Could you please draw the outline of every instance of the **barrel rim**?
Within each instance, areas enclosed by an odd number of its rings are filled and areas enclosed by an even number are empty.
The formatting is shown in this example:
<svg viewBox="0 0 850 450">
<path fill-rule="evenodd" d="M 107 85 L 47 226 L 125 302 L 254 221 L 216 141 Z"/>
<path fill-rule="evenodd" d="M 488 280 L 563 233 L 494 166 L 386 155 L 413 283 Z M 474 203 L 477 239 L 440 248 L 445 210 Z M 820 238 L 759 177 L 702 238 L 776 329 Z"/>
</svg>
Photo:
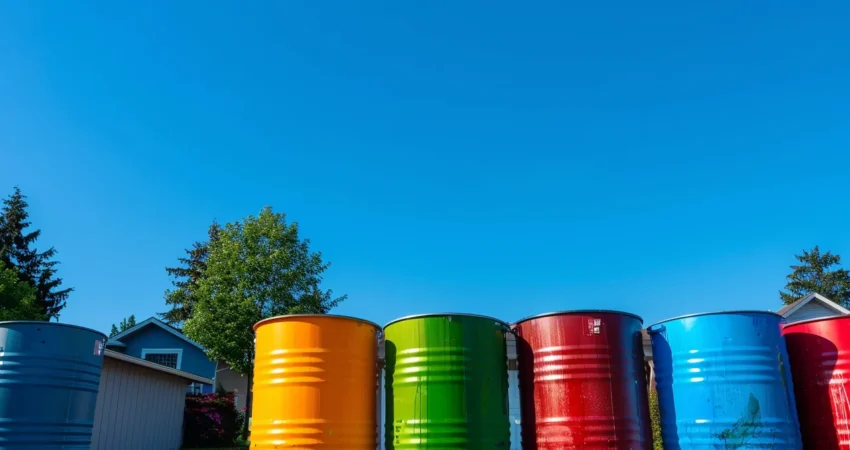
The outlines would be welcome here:
<svg viewBox="0 0 850 450">
<path fill-rule="evenodd" d="M 764 310 L 730 310 L 728 311 L 720 311 L 697 313 L 683 315 L 670 318 L 656 322 L 646 327 L 647 330 L 651 332 L 653 327 L 659 325 L 677 320 L 713 315 L 734 314 L 761 314 L 779 317 L 780 319 L 784 319 L 784 317 L 776 312 Z"/>
<path fill-rule="evenodd" d="M 13 320 L 9 321 L 0 321 L 0 327 L 7 325 L 31 325 L 54 326 L 73 328 L 90 332 L 102 336 L 107 339 L 109 338 L 105 333 L 89 328 L 77 325 L 55 322 L 29 320 Z"/>
<path fill-rule="evenodd" d="M 834 316 L 808 319 L 796 322 L 791 323 L 787 323 L 783 328 L 784 329 L 790 328 L 797 325 L 802 325 L 811 323 L 816 322 L 822 322 L 835 320 L 842 319 L 850 319 L 850 315 L 842 315 L 838 316 Z"/>
<path fill-rule="evenodd" d="M 567 310 L 553 311 L 525 317 L 513 323 L 512 326 L 516 326 L 523 322 L 536 319 L 547 317 L 565 315 L 571 315 L 595 313 L 617 314 L 632 317 L 638 319 L 642 325 L 644 321 L 643 318 L 636 314 L 618 310 L 594 309 L 580 309 L 576 310 Z"/>
<path fill-rule="evenodd" d="M 445 312 L 441 313 L 431 313 L 417 314 L 405 316 L 395 319 L 385 324 L 384 328 L 396 323 L 408 320 L 421 318 L 434 317 L 459 316 L 483 319 L 491 320 L 501 324 L 508 329 L 510 329 L 510 325 L 504 321 L 490 316 L 468 313 L 460 313 Z"/>
<path fill-rule="evenodd" d="M 331 318 L 351 320 L 364 323 L 373 326 L 378 330 L 382 330 L 382 327 L 376 323 L 368 320 L 352 316 L 331 314 L 291 314 L 287 315 L 279 315 L 263 319 L 254 324 L 253 328 L 255 332 L 260 326 L 273 321 L 278 321 L 283 319 L 296 318 Z"/>
</svg>

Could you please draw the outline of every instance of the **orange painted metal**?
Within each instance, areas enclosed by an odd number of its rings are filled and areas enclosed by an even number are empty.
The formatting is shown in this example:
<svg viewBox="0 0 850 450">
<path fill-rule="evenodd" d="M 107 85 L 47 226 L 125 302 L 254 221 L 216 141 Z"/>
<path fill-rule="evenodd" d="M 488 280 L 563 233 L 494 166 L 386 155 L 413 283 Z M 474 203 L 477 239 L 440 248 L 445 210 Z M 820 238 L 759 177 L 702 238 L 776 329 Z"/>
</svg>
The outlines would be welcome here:
<svg viewBox="0 0 850 450">
<path fill-rule="evenodd" d="M 255 324 L 256 352 L 253 385 L 254 400 L 251 433 L 251 449 L 375 449 L 377 441 L 376 398 L 377 380 L 377 338 L 381 327 L 359 319 L 330 315 L 292 315 L 268 319 Z"/>
</svg>

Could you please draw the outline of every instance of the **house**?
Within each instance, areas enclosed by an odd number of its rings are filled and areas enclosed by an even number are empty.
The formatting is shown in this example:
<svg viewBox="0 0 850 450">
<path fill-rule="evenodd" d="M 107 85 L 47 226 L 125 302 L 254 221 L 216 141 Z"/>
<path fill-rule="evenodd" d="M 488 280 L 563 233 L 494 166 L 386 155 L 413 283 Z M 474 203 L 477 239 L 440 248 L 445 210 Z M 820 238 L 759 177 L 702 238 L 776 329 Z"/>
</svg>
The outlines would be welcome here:
<svg viewBox="0 0 850 450">
<path fill-rule="evenodd" d="M 215 386 L 223 389 L 228 392 L 232 392 L 234 397 L 234 403 L 237 410 L 241 410 L 246 407 L 246 397 L 249 387 L 248 378 L 230 368 L 228 364 L 220 360 L 217 364 L 215 376 Z"/>
<path fill-rule="evenodd" d="M 831 317 L 850 314 L 850 310 L 843 307 L 823 296 L 816 293 L 812 293 L 793 302 L 780 309 L 777 313 L 783 316 L 790 323 L 807 320 Z"/>
<path fill-rule="evenodd" d="M 212 386 L 213 380 L 111 350 L 105 349 L 93 425 L 91 450 L 137 449 L 142 450 L 177 450 L 181 447 L 183 435 L 183 423 L 187 383 Z"/>
<path fill-rule="evenodd" d="M 206 379 L 214 379 L 216 374 L 216 363 L 208 358 L 203 347 L 190 339 L 177 329 L 155 318 L 152 317 L 111 337 L 106 344 L 106 349 L 125 355 L 157 364 Z M 187 388 L 190 393 L 210 393 L 214 392 L 215 383 L 205 383 L 191 382 Z"/>
</svg>

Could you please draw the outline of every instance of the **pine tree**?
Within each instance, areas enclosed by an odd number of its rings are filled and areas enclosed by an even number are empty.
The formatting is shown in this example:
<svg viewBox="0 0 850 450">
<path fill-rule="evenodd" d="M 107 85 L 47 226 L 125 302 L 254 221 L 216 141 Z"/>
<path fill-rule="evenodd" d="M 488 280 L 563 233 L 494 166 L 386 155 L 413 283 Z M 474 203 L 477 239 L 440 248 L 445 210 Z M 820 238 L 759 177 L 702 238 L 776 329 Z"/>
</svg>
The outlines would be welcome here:
<svg viewBox="0 0 850 450">
<path fill-rule="evenodd" d="M 850 274 L 847 270 L 831 267 L 840 265 L 840 256 L 829 251 L 821 253 L 817 245 L 811 251 L 803 251 L 803 255 L 795 255 L 795 258 L 802 264 L 789 266 L 794 271 L 786 277 L 787 283 L 785 288 L 787 292 L 780 291 L 780 297 L 785 304 L 789 304 L 800 298 L 813 293 L 818 293 L 841 305 L 846 307 L 850 306 Z"/>
<path fill-rule="evenodd" d="M 136 324 L 135 317 L 136 316 L 132 315 L 127 318 L 123 319 L 117 327 L 115 324 L 112 325 L 109 337 L 112 337 L 122 332 L 135 326 Z"/>
<path fill-rule="evenodd" d="M 58 319 L 60 311 L 64 308 L 72 288 L 60 289 L 63 280 L 55 276 L 58 262 L 52 260 L 57 253 L 54 247 L 40 253 L 36 248 L 31 248 L 40 236 L 41 230 L 34 230 L 27 232 L 31 224 L 28 219 L 26 196 L 22 194 L 19 188 L 15 186 L 13 194 L 3 201 L 3 206 L 0 212 L 0 260 L 5 267 L 16 270 L 20 280 L 34 286 L 36 293 L 36 305 L 48 320 L 52 318 Z"/>
<path fill-rule="evenodd" d="M 220 225 L 214 221 L 208 230 L 208 240 L 204 242 L 195 242 L 192 248 L 185 250 L 187 257 L 177 259 L 182 266 L 166 268 L 166 272 L 173 278 L 172 283 L 175 288 L 165 292 L 165 304 L 171 306 L 170 310 L 163 313 L 158 313 L 159 317 L 169 325 L 178 326 L 190 318 L 193 311 L 195 289 L 204 272 L 209 251 L 209 243 L 218 238 L 220 230 Z"/>
</svg>

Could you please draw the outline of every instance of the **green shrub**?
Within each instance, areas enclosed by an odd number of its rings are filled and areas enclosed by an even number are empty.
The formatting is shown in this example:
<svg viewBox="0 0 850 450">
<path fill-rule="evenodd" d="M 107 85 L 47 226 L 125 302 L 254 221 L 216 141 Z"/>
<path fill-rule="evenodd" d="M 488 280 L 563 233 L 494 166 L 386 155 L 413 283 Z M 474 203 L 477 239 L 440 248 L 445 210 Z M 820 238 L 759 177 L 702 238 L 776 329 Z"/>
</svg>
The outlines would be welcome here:
<svg viewBox="0 0 850 450">
<path fill-rule="evenodd" d="M 660 419 L 661 419 L 657 393 L 656 389 L 653 387 L 650 391 L 649 398 L 650 414 L 653 442 L 653 450 L 663 450 L 663 445 L 661 432 Z"/>
</svg>

